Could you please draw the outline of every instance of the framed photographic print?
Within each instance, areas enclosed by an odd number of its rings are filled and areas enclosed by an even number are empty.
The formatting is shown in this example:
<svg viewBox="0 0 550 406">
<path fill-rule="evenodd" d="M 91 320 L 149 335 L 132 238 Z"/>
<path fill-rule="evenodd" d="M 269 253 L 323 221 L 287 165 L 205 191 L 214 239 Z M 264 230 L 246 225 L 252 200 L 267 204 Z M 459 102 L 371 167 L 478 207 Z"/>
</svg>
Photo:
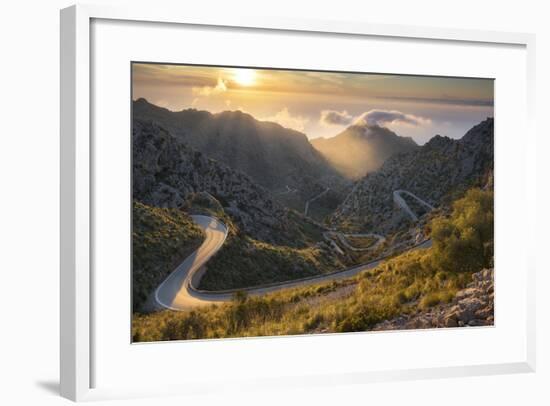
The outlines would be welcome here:
<svg viewBox="0 0 550 406">
<path fill-rule="evenodd" d="M 328 333 L 379 330 L 493 325 L 494 194 L 494 86 L 493 79 L 356 73 L 144 63 L 135 61 L 132 65 L 132 267 L 133 342 Z M 445 131 L 450 137 L 434 135 Z"/>
<path fill-rule="evenodd" d="M 535 218 L 533 105 L 533 35 L 297 20 L 228 21 L 158 13 L 153 9 L 115 9 L 76 5 L 62 11 L 61 168 L 62 201 L 61 306 L 61 394 L 75 400 L 173 393 L 195 393 L 228 387 L 306 385 L 533 371 L 534 367 L 534 276 L 531 227 Z M 527 211 L 529 221 L 514 214 Z"/>
</svg>

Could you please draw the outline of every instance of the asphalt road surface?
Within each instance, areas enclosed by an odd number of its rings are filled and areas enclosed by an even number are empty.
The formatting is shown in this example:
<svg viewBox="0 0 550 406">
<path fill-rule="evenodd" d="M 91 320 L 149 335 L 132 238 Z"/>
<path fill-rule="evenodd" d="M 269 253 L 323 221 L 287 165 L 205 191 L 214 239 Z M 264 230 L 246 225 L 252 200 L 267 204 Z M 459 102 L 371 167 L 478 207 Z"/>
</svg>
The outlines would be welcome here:
<svg viewBox="0 0 550 406">
<path fill-rule="evenodd" d="M 204 265 L 222 246 L 227 236 L 228 231 L 225 225 L 215 218 L 206 216 L 191 216 L 197 224 L 207 234 L 203 244 L 180 264 L 159 286 L 155 292 L 155 301 L 160 307 L 179 311 L 188 310 L 201 306 L 205 306 L 217 303 L 231 301 L 236 290 L 216 291 L 216 292 L 197 290 L 200 280 L 205 270 Z M 279 283 L 268 284 L 239 290 L 244 291 L 249 295 L 261 295 L 290 288 L 307 286 L 324 282 L 334 281 L 351 277 L 363 271 L 377 266 L 386 259 L 382 258 L 341 271 Z M 409 249 L 412 250 L 431 247 L 431 240 L 427 240 Z"/>
<path fill-rule="evenodd" d="M 192 218 L 195 222 L 205 233 L 206 237 L 202 245 L 182 262 L 160 285 L 155 292 L 155 299 L 157 304 L 165 308 L 176 310 L 185 310 L 202 305 L 208 305 L 211 301 L 204 301 L 196 297 L 191 294 L 190 284 L 193 279 L 195 280 L 201 276 L 202 268 L 206 263 L 222 246 L 227 236 L 228 231 L 225 225 L 215 218 L 207 216 L 193 215 Z"/>
</svg>

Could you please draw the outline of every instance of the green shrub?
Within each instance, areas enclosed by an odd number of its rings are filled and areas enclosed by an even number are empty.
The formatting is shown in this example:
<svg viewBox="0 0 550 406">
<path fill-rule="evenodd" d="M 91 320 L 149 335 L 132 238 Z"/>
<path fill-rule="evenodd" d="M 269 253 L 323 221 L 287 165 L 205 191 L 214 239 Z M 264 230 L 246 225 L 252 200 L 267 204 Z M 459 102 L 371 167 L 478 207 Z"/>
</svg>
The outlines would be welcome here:
<svg viewBox="0 0 550 406">
<path fill-rule="evenodd" d="M 210 290 L 237 289 L 269 283 L 280 282 L 327 273 L 343 267 L 336 257 L 317 247 L 304 248 L 300 249 L 288 246 L 274 245 L 253 239 L 245 236 L 229 235 L 223 247 L 208 263 L 208 271 L 201 280 L 200 289 Z"/>
<path fill-rule="evenodd" d="M 175 209 L 153 207 L 134 201 L 132 215 L 133 228 L 132 239 L 132 298 L 134 311 L 140 311 L 152 291 L 170 274 L 181 261 L 202 243 L 204 236 L 202 231 L 185 212 Z"/>
<path fill-rule="evenodd" d="M 432 307 L 440 303 L 441 303 L 441 297 L 438 293 L 434 292 L 426 295 L 422 298 L 420 302 L 420 306 L 422 309 L 426 309 L 430 307 Z"/>
<path fill-rule="evenodd" d="M 431 224 L 433 247 L 433 251 L 430 259 L 434 268 L 442 271 L 465 272 L 474 272 L 491 265 L 494 222 L 493 205 L 493 192 L 473 189 L 467 192 L 465 197 L 456 201 L 453 205 L 453 211 L 450 218 L 435 218 Z"/>
<path fill-rule="evenodd" d="M 302 334 L 320 331 L 339 332 L 366 331 L 382 321 L 404 314 L 412 313 L 452 301 L 457 291 L 464 288 L 471 280 L 471 274 L 492 263 L 493 247 L 493 217 L 492 192 L 472 190 L 454 204 L 450 218 L 435 218 L 430 225 L 432 232 L 433 246 L 428 249 L 420 249 L 398 255 L 355 277 L 340 281 L 289 289 L 260 297 L 237 294 L 232 302 L 198 309 L 192 312 L 179 312 L 165 311 L 148 315 L 134 315 L 132 329 L 133 340 L 148 341 L 183 339 Z M 274 256 L 264 257 L 266 262 L 278 256 L 292 260 L 293 255 L 278 251 Z M 279 265 L 284 270 L 284 266 L 275 261 L 274 272 Z M 268 251 L 274 248 L 265 246 Z"/>
</svg>

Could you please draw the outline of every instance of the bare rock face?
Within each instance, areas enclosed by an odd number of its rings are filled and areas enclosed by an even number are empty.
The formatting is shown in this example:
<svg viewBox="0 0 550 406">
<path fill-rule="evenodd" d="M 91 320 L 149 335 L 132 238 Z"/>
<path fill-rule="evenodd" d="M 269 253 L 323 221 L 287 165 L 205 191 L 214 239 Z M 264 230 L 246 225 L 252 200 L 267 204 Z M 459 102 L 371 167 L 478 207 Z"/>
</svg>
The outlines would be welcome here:
<svg viewBox="0 0 550 406">
<path fill-rule="evenodd" d="M 492 118 L 488 118 L 468 131 L 462 139 L 455 140 L 437 135 L 426 144 L 410 152 L 397 154 L 386 160 L 380 169 L 368 174 L 356 183 L 353 189 L 331 217 L 332 224 L 336 227 L 351 225 L 358 231 L 366 231 L 384 234 L 395 232 L 404 226 L 409 227 L 411 223 L 399 208 L 395 207 L 393 200 L 393 191 L 404 190 L 412 193 L 435 207 L 442 205 L 445 197 L 452 193 L 472 187 L 491 185 L 490 178 L 493 171 L 493 138 L 494 126 Z"/>
<path fill-rule="evenodd" d="M 494 269 L 485 269 L 477 273 L 473 274 L 473 280 L 466 289 L 459 291 L 451 303 L 435 307 L 427 311 L 420 312 L 412 315 L 403 316 L 377 324 L 372 330 L 414 329 L 433 328 L 467 327 L 480 326 L 489 326 L 494 324 Z"/>
<path fill-rule="evenodd" d="M 288 210 L 271 200 L 269 193 L 250 179 L 246 174 L 230 168 L 188 147 L 175 139 L 170 133 L 151 121 L 133 120 L 133 198 L 148 205 L 169 208 L 185 208 L 187 203 L 195 199 L 203 200 L 222 207 L 234 219 L 236 224 L 249 235 L 261 240 L 274 243 L 283 243 L 294 240 L 295 236 L 292 223 L 288 219 Z"/>
<path fill-rule="evenodd" d="M 312 197 L 329 187 L 332 194 L 341 187 L 347 186 L 348 183 L 311 144 L 305 134 L 274 123 L 257 120 L 249 114 L 239 111 L 226 111 L 215 114 L 194 109 L 187 109 L 175 112 L 154 105 L 143 99 L 138 99 L 133 104 L 133 118 L 145 121 L 152 121 L 168 131 L 176 141 L 248 176 L 256 183 L 273 193 L 274 198 L 284 203 L 286 199 L 295 198 L 301 207 Z M 295 191 L 291 197 L 281 192 L 288 189 Z M 337 193 L 339 203 L 344 197 L 344 193 Z"/>
</svg>

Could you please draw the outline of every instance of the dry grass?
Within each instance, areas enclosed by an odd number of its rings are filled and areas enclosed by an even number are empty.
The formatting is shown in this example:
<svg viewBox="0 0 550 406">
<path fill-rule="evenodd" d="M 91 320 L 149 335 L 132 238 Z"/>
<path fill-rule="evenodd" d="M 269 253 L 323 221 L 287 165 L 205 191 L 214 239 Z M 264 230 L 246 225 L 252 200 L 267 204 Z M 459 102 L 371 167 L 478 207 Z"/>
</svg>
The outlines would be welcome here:
<svg viewBox="0 0 550 406">
<path fill-rule="evenodd" d="M 481 267 L 492 258 L 492 249 L 485 249 L 492 245 L 492 223 L 492 192 L 473 191 L 455 204 L 453 213 L 450 219 L 437 218 L 432 226 L 439 231 L 433 235 L 434 243 L 432 248 L 413 251 L 389 259 L 377 267 L 347 280 L 291 289 L 258 297 L 237 296 L 233 302 L 187 312 L 165 311 L 153 314 L 133 317 L 133 341 L 153 341 L 186 339 L 307 334 L 317 332 L 340 332 L 365 331 L 382 321 L 428 308 L 451 300 L 457 291 L 465 287 L 470 280 L 472 272 L 478 271 L 474 265 Z M 482 253 L 483 258 L 460 257 L 455 250 L 465 246 L 470 248 L 473 253 Z M 451 267 L 447 265 L 448 258 L 455 259 Z"/>
</svg>

